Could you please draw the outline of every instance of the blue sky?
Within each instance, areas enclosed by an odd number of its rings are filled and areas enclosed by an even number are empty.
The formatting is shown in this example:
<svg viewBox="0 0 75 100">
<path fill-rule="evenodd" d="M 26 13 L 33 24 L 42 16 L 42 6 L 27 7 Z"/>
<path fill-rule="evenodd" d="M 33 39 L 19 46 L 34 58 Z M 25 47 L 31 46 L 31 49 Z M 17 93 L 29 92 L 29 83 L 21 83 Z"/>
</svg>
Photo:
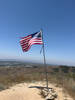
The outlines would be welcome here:
<svg viewBox="0 0 75 100">
<path fill-rule="evenodd" d="M 33 45 L 29 51 L 25 53 L 23 53 L 19 43 L 20 37 L 28 35 L 40 30 L 41 27 L 43 30 L 45 45 L 46 59 L 47 63 L 56 64 L 60 64 L 75 65 L 75 0 L 0 0 L 0 59 L 18 59 L 28 61 L 39 62 L 43 62 L 43 56 L 44 55 L 40 54 L 41 45 Z"/>
</svg>

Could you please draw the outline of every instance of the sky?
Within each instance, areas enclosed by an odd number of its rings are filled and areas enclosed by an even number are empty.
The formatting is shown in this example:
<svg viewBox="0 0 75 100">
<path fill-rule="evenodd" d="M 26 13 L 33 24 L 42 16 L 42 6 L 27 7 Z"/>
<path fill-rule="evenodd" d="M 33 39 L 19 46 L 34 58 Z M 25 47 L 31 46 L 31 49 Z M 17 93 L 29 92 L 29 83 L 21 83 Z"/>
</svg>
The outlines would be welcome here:
<svg viewBox="0 0 75 100">
<path fill-rule="evenodd" d="M 35 32 L 40 31 L 41 27 L 43 30 L 44 40 L 45 44 L 45 48 L 46 62 L 50 64 L 62 64 L 71 65 L 75 65 L 75 0 L 0 0 L 0 59 L 14 59 L 26 61 L 39 62 L 43 62 L 43 56 L 42 52 L 40 55 L 40 51 L 42 46 L 40 45 L 33 45 L 29 51 L 27 52 L 23 52 L 20 45 L 19 40 L 20 42 L 20 37 L 26 36 Z"/>
</svg>

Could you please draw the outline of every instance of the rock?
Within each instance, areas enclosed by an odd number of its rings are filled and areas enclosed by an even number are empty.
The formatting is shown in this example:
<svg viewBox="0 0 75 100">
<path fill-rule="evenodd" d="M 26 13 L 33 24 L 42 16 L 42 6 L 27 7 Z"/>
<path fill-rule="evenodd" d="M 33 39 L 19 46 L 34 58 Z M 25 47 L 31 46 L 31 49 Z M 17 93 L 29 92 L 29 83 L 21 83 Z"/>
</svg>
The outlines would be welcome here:
<svg viewBox="0 0 75 100">
<path fill-rule="evenodd" d="M 42 89 L 42 94 L 45 98 L 47 100 L 55 100 L 56 97 L 57 99 L 57 94 L 55 90 L 51 88 L 49 89 L 46 88 Z"/>
<path fill-rule="evenodd" d="M 55 99 L 52 95 L 48 95 L 48 97 L 47 95 L 45 99 L 48 100 L 54 100 Z"/>
</svg>

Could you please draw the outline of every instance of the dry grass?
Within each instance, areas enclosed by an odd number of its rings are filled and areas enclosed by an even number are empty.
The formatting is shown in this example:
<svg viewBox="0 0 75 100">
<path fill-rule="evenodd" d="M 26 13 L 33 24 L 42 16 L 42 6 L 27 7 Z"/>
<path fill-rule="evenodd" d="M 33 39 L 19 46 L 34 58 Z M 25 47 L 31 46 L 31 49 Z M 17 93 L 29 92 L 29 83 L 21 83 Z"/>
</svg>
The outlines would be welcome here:
<svg viewBox="0 0 75 100">
<path fill-rule="evenodd" d="M 1 90 L 5 89 L 14 84 L 22 82 L 26 82 L 39 81 L 43 81 L 45 78 L 44 68 L 42 67 L 24 68 L 26 67 L 0 67 L 0 90 Z M 62 86 L 74 99 L 75 100 L 75 74 L 73 69 L 73 71 L 68 68 L 66 68 L 66 69 L 62 67 L 61 69 L 55 66 L 54 68 L 53 66 L 51 67 L 52 66 L 48 67 L 48 78 L 49 82 L 57 84 L 57 86 Z"/>
</svg>

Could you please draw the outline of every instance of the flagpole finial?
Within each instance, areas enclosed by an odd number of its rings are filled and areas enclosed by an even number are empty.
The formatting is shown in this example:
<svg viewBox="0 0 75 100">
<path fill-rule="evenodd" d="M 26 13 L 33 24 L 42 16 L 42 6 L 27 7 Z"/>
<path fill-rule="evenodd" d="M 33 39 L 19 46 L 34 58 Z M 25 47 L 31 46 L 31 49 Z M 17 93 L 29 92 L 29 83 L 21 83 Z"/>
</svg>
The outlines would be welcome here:
<svg viewBox="0 0 75 100">
<path fill-rule="evenodd" d="M 43 29 L 41 27 L 40 31 L 43 32 Z"/>
</svg>

